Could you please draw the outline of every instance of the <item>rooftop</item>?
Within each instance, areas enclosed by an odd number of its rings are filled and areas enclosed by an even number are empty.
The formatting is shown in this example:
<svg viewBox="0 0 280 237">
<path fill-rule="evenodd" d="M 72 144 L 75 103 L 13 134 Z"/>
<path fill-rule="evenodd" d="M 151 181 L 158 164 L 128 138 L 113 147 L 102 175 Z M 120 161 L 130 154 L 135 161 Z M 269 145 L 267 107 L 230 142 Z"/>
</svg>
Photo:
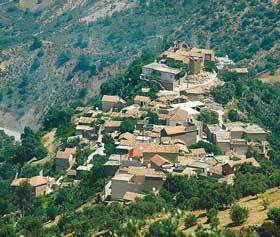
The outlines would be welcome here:
<svg viewBox="0 0 280 237">
<path fill-rule="evenodd" d="M 104 124 L 104 127 L 120 127 L 121 125 L 121 121 L 106 120 Z"/>
<path fill-rule="evenodd" d="M 130 201 L 128 202 L 133 201 L 137 198 L 140 198 L 144 196 L 144 195 L 138 193 L 132 192 L 126 192 L 123 197 L 124 202 L 125 201 Z"/>
<path fill-rule="evenodd" d="M 165 164 L 170 164 L 170 162 L 168 160 L 157 154 L 151 158 L 151 163 L 153 163 L 159 167 Z"/>
<path fill-rule="evenodd" d="M 188 113 L 189 112 L 185 112 L 187 111 L 180 109 L 182 108 L 177 108 L 173 110 L 168 113 L 167 118 L 167 119 L 172 120 L 178 120 L 185 121 L 190 117 Z"/>
<path fill-rule="evenodd" d="M 102 102 L 107 102 L 118 103 L 120 101 L 120 97 L 119 96 L 105 95 L 102 97 Z"/>
<path fill-rule="evenodd" d="M 172 74 L 176 74 L 176 75 L 180 73 L 180 70 L 179 69 L 175 69 L 167 66 L 164 64 L 162 64 L 155 62 L 144 66 L 144 68 L 152 69 L 153 70 L 157 71 L 164 72 Z"/>
<path fill-rule="evenodd" d="M 71 158 L 72 154 L 64 151 L 58 151 L 56 155 L 56 158 L 61 159 L 66 159 L 67 160 Z"/>
<path fill-rule="evenodd" d="M 12 186 L 19 186 L 25 183 L 26 183 L 34 187 L 43 185 L 47 184 L 48 180 L 48 178 L 47 177 L 39 176 L 33 176 L 35 177 L 27 178 L 22 178 L 14 179 L 11 185 Z"/>
<path fill-rule="evenodd" d="M 136 147 L 144 153 L 171 153 L 175 154 L 179 152 L 179 150 L 176 146 L 172 145 L 166 145 L 148 144 L 140 144 Z"/>
<path fill-rule="evenodd" d="M 186 132 L 186 128 L 183 126 L 167 126 L 163 128 L 163 131 L 165 131 L 167 135 L 172 135 L 184 133 Z"/>
<path fill-rule="evenodd" d="M 142 96 L 139 95 L 135 96 L 134 101 L 137 101 L 146 102 L 146 103 L 150 101 L 150 98 L 146 96 Z"/>
</svg>

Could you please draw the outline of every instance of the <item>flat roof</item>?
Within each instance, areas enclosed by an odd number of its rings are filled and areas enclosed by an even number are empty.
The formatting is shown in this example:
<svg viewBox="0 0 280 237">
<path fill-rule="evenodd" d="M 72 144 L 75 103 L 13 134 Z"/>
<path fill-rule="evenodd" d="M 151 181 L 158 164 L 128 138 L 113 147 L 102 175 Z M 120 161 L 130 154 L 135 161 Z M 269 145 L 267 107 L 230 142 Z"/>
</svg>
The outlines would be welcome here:
<svg viewBox="0 0 280 237">
<path fill-rule="evenodd" d="M 128 181 L 130 181 L 133 177 L 135 175 L 129 174 L 119 173 L 115 175 L 112 179 L 113 180 Z"/>
<path fill-rule="evenodd" d="M 144 66 L 143 68 L 146 68 L 151 69 L 157 71 L 164 72 L 172 74 L 179 74 L 180 72 L 180 70 L 178 69 L 172 68 L 164 64 L 162 64 L 154 62 L 154 63 L 149 64 Z"/>
</svg>

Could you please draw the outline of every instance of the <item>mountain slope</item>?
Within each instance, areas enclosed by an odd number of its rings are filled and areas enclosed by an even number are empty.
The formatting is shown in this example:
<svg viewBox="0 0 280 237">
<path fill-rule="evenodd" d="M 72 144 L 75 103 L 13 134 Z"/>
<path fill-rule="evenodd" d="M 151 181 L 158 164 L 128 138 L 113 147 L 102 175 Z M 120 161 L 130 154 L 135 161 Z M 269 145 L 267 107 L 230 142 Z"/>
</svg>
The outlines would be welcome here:
<svg viewBox="0 0 280 237">
<path fill-rule="evenodd" d="M 137 55 L 146 49 L 157 54 L 175 39 L 185 40 L 189 46 L 207 47 L 216 49 L 218 54 L 223 55 L 227 54 L 236 61 L 251 66 L 258 71 L 269 70 L 274 70 L 279 63 L 279 24 L 280 6 L 269 1 L 257 0 L 252 1 L 216 0 L 206 0 L 202 1 L 186 0 L 175 1 L 121 0 L 92 1 L 86 0 L 59 0 L 51 2 L 48 7 L 36 12 L 18 9 L 16 3 L 12 2 L 0 7 L 0 60 L 4 61 L 6 70 L 1 73 L 0 85 L 3 99 L 0 108 L 2 119 L 0 125 L 9 125 L 11 116 L 14 120 L 21 120 L 22 125 L 35 125 L 43 113 L 51 106 L 80 99 L 85 100 L 96 95 L 102 82 L 109 79 L 126 65 Z"/>
</svg>

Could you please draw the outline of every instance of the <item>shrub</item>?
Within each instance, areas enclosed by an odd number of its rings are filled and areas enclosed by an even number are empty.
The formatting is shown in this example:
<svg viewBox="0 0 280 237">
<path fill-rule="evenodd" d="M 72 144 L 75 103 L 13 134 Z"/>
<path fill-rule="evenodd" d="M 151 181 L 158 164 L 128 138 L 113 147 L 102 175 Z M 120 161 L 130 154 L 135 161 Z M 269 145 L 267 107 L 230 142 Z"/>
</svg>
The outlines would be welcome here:
<svg viewBox="0 0 280 237">
<path fill-rule="evenodd" d="M 188 214 L 185 219 L 185 228 L 189 228 L 197 223 L 197 217 L 193 214 Z"/>
<path fill-rule="evenodd" d="M 240 207 L 241 206 L 235 205 L 233 206 L 232 207 L 230 211 L 230 215 L 233 223 L 237 225 L 241 224 L 241 223 L 245 222 L 245 221 L 248 217 L 249 212 L 248 209 Z"/>
<path fill-rule="evenodd" d="M 274 221 L 274 223 L 280 225 L 280 208 L 273 208 L 269 210 L 268 214 L 267 214 L 269 219 Z"/>
</svg>

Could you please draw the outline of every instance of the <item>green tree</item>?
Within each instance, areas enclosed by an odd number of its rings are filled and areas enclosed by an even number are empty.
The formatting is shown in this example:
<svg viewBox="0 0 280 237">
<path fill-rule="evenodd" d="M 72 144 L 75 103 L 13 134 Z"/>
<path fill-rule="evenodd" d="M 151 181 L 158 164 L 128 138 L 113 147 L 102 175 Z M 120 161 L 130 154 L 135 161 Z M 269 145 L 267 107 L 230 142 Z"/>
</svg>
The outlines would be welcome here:
<svg viewBox="0 0 280 237">
<path fill-rule="evenodd" d="M 164 237 L 168 236 L 171 237 L 175 237 L 184 236 L 182 232 L 178 230 L 178 221 L 176 217 L 171 217 L 173 218 L 169 218 L 157 221 L 150 225 L 148 233 L 145 235 L 148 237 Z"/>
<path fill-rule="evenodd" d="M 135 129 L 136 123 L 136 119 L 132 118 L 128 118 L 121 122 L 120 131 L 121 132 L 123 133 L 128 132 L 132 133 Z"/>
<path fill-rule="evenodd" d="M 0 237 L 16 237 L 16 233 L 14 228 L 13 225 L 9 224 L 0 224 Z"/>
<path fill-rule="evenodd" d="M 233 205 L 231 208 L 230 213 L 231 219 L 234 224 L 239 225 L 244 222 L 245 222 L 248 217 L 249 211 L 247 210 L 249 209 L 243 208 L 237 205 Z"/>
<path fill-rule="evenodd" d="M 14 195 L 14 201 L 16 205 L 21 211 L 22 215 L 26 215 L 25 214 L 31 207 L 33 203 L 34 199 L 32 192 L 32 188 L 28 182 L 22 182 L 19 186 L 15 188 Z"/>
<path fill-rule="evenodd" d="M 274 221 L 275 224 L 280 225 L 280 208 L 273 208 L 269 210 L 268 213 L 268 215 L 267 213 L 269 219 Z"/>
<path fill-rule="evenodd" d="M 219 116 L 217 112 L 207 109 L 202 109 L 198 117 L 198 120 L 208 124 L 219 124 Z"/>
<path fill-rule="evenodd" d="M 188 214 L 186 217 L 184 222 L 185 228 L 189 228 L 197 223 L 197 217 L 193 214 Z"/>
<path fill-rule="evenodd" d="M 228 117 L 231 122 L 235 122 L 239 120 L 239 115 L 237 111 L 232 109 L 228 112 Z"/>
<path fill-rule="evenodd" d="M 43 225 L 41 220 L 37 217 L 27 216 L 29 217 L 23 217 L 19 222 L 17 227 L 24 236 L 29 237 L 39 237 L 43 236 Z"/>
<path fill-rule="evenodd" d="M 32 51 L 42 47 L 42 43 L 40 39 L 38 37 L 34 37 L 33 40 L 33 42 L 29 49 Z"/>
</svg>

